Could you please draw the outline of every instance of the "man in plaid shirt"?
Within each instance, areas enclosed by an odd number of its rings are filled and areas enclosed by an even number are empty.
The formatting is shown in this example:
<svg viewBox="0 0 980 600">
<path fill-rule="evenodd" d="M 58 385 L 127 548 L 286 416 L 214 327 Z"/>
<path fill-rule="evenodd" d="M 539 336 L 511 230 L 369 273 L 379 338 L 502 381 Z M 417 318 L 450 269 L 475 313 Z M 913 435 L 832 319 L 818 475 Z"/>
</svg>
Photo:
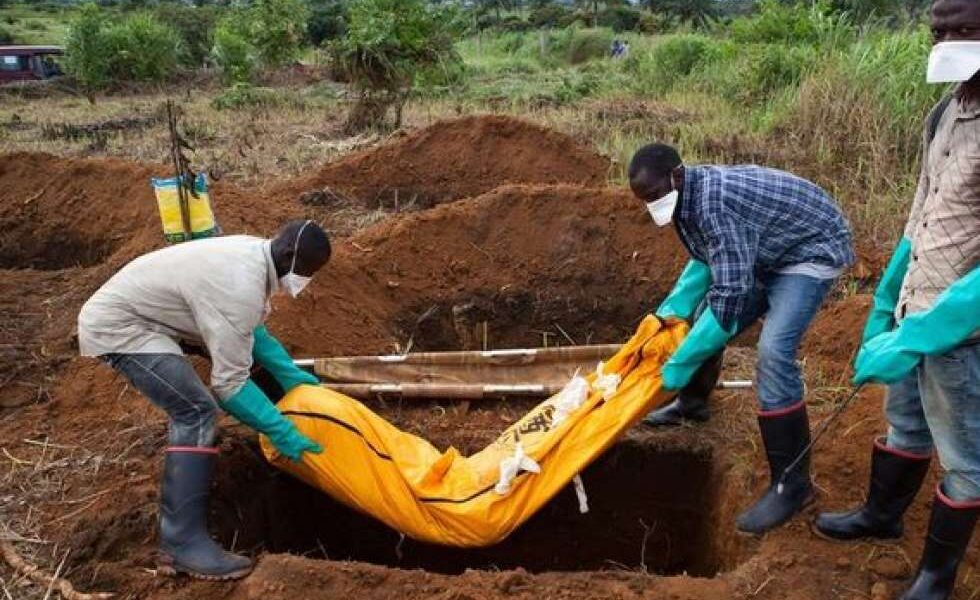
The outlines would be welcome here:
<svg viewBox="0 0 980 600">
<path fill-rule="evenodd" d="M 758 346 L 757 379 L 760 428 L 770 466 L 772 484 L 764 497 L 737 519 L 738 529 L 750 533 L 763 533 L 785 522 L 813 499 L 808 456 L 788 475 L 781 492 L 775 486 L 783 472 L 809 443 L 809 430 L 797 353 L 802 337 L 837 277 L 856 260 L 848 224 L 835 200 L 815 184 L 783 171 L 755 166 L 684 166 L 675 148 L 656 143 L 640 149 L 629 166 L 630 185 L 635 195 L 646 203 L 649 212 L 659 226 L 674 222 L 678 235 L 692 257 L 673 290 L 657 310 L 658 317 L 694 320 L 691 332 L 662 370 L 664 388 L 681 392 L 672 403 L 650 414 L 645 421 L 652 425 L 678 424 L 682 419 L 707 420 L 707 397 L 718 378 L 723 348 L 729 339 L 762 317 L 766 317 Z"/>
</svg>

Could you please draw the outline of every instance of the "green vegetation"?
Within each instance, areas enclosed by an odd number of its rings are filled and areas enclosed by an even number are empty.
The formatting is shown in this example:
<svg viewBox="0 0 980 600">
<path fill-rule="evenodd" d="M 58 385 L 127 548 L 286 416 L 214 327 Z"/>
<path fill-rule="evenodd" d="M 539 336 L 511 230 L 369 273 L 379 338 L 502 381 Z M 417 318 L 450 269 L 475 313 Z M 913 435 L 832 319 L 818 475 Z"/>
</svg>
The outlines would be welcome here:
<svg viewBox="0 0 980 600">
<path fill-rule="evenodd" d="M 37 44 L 59 44 L 63 42 L 71 9 L 60 7 L 46 7 L 32 4 L 11 4 L 7 6 L 0 6 L 0 43 Z"/>
<path fill-rule="evenodd" d="M 358 95 L 358 100 L 348 118 L 347 129 L 352 132 L 386 125 L 389 111 L 394 111 L 393 126 L 400 127 L 403 107 L 413 86 L 421 82 L 452 79 L 458 59 L 454 46 L 454 12 L 450 9 L 432 6 L 421 0 L 352 0 L 348 10 L 347 35 L 332 42 L 329 47 L 332 58 L 347 76 Z"/>
<path fill-rule="evenodd" d="M 398 127 L 406 102 L 416 102 L 427 110 L 462 112 L 489 110 L 521 114 L 545 110 L 559 126 L 587 132 L 593 114 L 602 114 L 604 134 L 596 143 L 623 165 L 637 146 L 654 138 L 677 143 L 690 161 L 761 162 L 791 169 L 818 181 L 848 203 L 871 235 L 891 230 L 914 186 L 922 118 L 944 90 L 925 83 L 923 74 L 931 39 L 923 16 L 929 0 L 650 0 L 632 5 L 621 1 L 483 0 L 467 3 L 450 0 L 249 0 L 196 3 L 130 0 L 114 5 L 104 0 L 98 6 L 46 7 L 41 4 L 0 6 L 0 43 L 65 42 L 68 48 L 67 69 L 89 93 L 131 82 L 159 82 L 204 65 L 216 66 L 228 88 L 212 99 L 211 107 L 226 109 L 317 107 L 299 92 L 262 87 L 270 72 L 298 61 L 327 66 L 318 75 L 342 83 L 331 89 L 333 107 L 351 101 L 346 131 Z M 593 106 L 619 103 L 642 107 L 622 123 L 609 123 L 611 113 Z M 609 54 L 614 40 L 629 42 L 629 56 L 613 59 Z"/>
<path fill-rule="evenodd" d="M 624 124 L 622 131 L 604 141 L 604 149 L 624 165 L 637 146 L 654 138 L 678 144 L 689 161 L 764 162 L 799 172 L 821 183 L 848 204 L 852 215 L 860 215 L 858 231 L 865 236 L 892 236 L 915 186 L 922 119 L 944 89 L 925 83 L 924 70 L 931 42 L 928 28 L 920 22 L 878 18 L 861 22 L 839 10 L 841 3 L 818 2 L 795 5 L 774 0 L 763 0 L 753 13 L 656 36 L 575 26 L 549 30 L 474 34 L 458 45 L 468 76 L 452 97 L 461 105 L 505 107 L 513 111 L 572 105 L 590 97 L 603 102 L 656 101 L 694 116 L 690 118 Z M 631 55 L 622 61 L 608 58 L 609 44 L 613 38 L 630 41 Z M 583 54 L 569 50 L 581 47 L 594 49 Z"/>
<path fill-rule="evenodd" d="M 66 42 L 65 71 L 73 76 L 82 88 L 89 92 L 123 82 L 141 82 L 160 81 L 170 76 L 176 71 L 180 54 L 180 38 L 173 28 L 160 22 L 149 13 L 133 13 L 121 19 L 113 19 L 95 5 L 90 3 L 81 9 L 71 25 Z"/>
</svg>

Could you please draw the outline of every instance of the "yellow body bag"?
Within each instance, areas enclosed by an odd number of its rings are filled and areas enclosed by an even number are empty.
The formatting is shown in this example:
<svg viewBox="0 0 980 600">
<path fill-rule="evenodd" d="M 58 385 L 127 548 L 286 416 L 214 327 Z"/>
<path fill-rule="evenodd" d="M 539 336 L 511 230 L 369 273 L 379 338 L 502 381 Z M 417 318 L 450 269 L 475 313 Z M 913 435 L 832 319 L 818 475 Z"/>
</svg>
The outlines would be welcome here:
<svg viewBox="0 0 980 600">
<path fill-rule="evenodd" d="M 299 385 L 282 399 L 277 407 L 306 435 L 324 446 L 321 454 L 305 453 L 298 463 L 278 454 L 265 436 L 260 437 L 263 453 L 271 463 L 353 508 L 381 520 L 394 529 L 416 540 L 458 547 L 489 546 L 505 538 L 543 506 L 642 417 L 674 395 L 661 389 L 660 368 L 688 332 L 683 322 L 663 323 L 649 315 L 628 342 L 593 374 L 575 377 L 560 393 L 542 402 L 482 451 L 465 458 L 454 447 L 442 452 L 420 437 L 401 431 L 355 400 L 325 388 Z"/>
</svg>

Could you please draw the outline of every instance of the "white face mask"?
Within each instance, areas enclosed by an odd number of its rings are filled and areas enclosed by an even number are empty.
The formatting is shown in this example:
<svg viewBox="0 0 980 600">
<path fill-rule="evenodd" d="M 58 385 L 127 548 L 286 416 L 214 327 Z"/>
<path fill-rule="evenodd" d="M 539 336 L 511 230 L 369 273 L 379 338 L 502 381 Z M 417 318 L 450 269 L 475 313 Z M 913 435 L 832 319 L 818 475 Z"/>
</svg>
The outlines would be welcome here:
<svg viewBox="0 0 980 600">
<path fill-rule="evenodd" d="M 950 41 L 934 44 L 929 58 L 927 74 L 927 83 L 938 83 L 963 82 L 970 80 L 980 69 L 980 41 Z"/>
<path fill-rule="evenodd" d="M 305 276 L 301 276 L 293 272 L 289 272 L 280 279 L 280 284 L 292 298 L 296 298 L 303 289 L 308 285 L 311 280 L 311 277 Z"/>
<path fill-rule="evenodd" d="M 672 190 L 660 198 L 647 203 L 647 209 L 657 226 L 664 227 L 670 223 L 678 200 L 679 193 L 674 187 L 673 175 L 671 173 L 670 180 Z"/>
<path fill-rule="evenodd" d="M 647 210 L 659 228 L 667 225 L 671 222 L 674 210 L 677 204 L 678 194 L 678 190 L 673 190 L 660 199 L 647 203 Z"/>
<path fill-rule="evenodd" d="M 297 252 L 300 238 L 303 232 L 310 221 L 307 221 L 301 228 L 295 240 L 293 257 L 289 272 L 279 278 L 280 285 L 291 297 L 296 298 L 309 283 L 311 280 L 311 276 L 302 276 L 294 273 Z"/>
</svg>

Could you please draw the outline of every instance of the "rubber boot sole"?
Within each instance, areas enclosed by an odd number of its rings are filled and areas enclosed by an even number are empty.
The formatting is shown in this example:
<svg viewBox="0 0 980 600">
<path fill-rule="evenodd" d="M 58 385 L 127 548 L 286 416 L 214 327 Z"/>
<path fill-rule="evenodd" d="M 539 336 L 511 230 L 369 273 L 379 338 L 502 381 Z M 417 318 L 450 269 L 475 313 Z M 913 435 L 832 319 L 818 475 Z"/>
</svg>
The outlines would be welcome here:
<svg viewBox="0 0 980 600">
<path fill-rule="evenodd" d="M 202 573 L 186 567 L 177 563 L 169 556 L 159 558 L 157 566 L 156 573 L 161 576 L 174 577 L 183 574 L 195 579 L 210 581 L 226 581 L 244 578 L 252 572 L 255 564 L 251 564 L 246 568 L 219 575 Z"/>
<path fill-rule="evenodd" d="M 860 543 L 883 544 L 896 544 L 900 542 L 904 536 L 904 534 L 894 537 L 884 537 L 866 536 L 847 539 L 837 538 L 827 535 L 817 528 L 815 523 L 811 520 L 809 525 L 812 533 L 816 536 L 824 540 L 841 544 L 855 544 Z"/>
<path fill-rule="evenodd" d="M 815 507 L 816 499 L 816 493 L 812 493 L 803 503 L 795 513 L 787 519 L 781 523 L 772 527 L 764 532 L 758 533 L 749 532 L 741 530 L 736 526 L 735 529 L 736 534 L 745 538 L 760 538 L 769 533 L 785 525 L 805 512 Z"/>
</svg>

